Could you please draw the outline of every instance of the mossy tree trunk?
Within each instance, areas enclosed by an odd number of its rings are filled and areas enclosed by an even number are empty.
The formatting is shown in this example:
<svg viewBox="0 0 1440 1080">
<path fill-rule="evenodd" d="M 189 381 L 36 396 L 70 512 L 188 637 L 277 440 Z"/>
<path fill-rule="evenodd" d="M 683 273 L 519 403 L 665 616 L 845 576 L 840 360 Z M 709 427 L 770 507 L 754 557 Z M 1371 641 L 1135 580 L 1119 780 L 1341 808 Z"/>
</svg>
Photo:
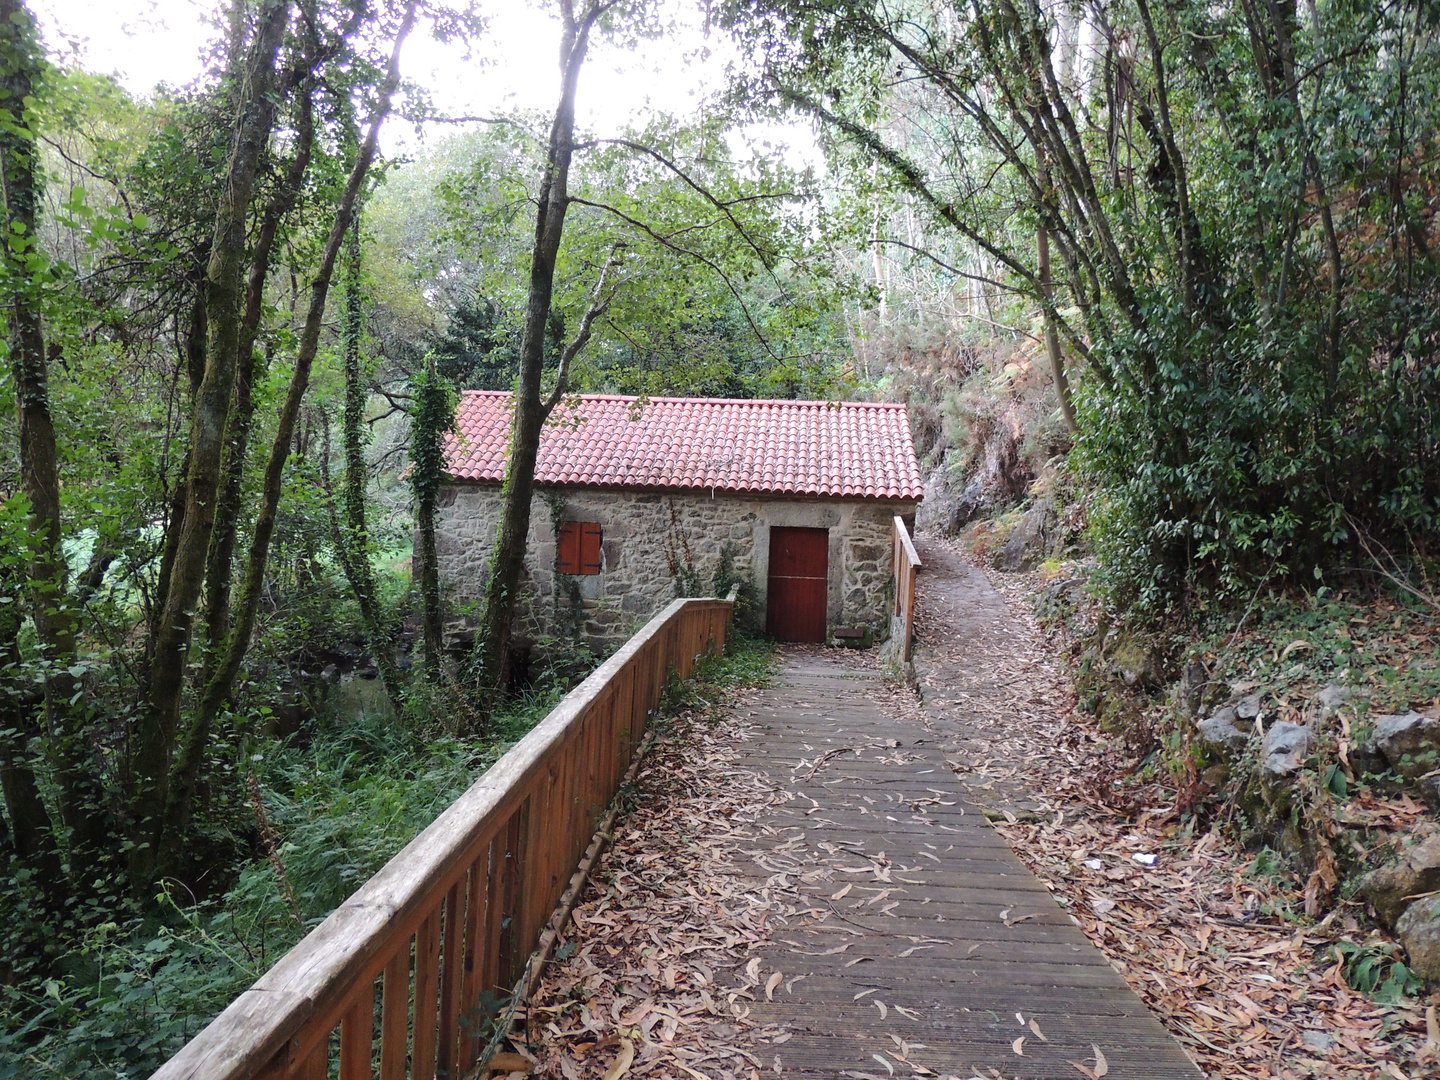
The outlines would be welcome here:
<svg viewBox="0 0 1440 1080">
<path fill-rule="evenodd" d="M 28 502 L 27 551 L 8 571 L 28 577 L 30 610 L 41 652 L 43 706 L 47 729 L 42 740 L 57 789 L 59 812 L 73 847 L 93 853 L 100 851 L 106 826 L 97 777 L 89 762 L 88 715 L 76 666 L 77 622 L 68 587 L 68 568 L 62 548 L 61 490 L 56 432 L 51 410 L 48 373 L 49 357 L 42 318 L 42 295 L 51 275 L 37 233 L 41 187 L 38 134 L 34 129 L 32 111 L 43 69 L 43 55 L 33 17 L 20 0 L 0 0 L 0 176 L 4 196 L 3 300 L 12 383 L 15 392 L 21 473 L 20 491 Z M 4 785 L 19 848 L 36 853 L 54 851 L 53 839 L 38 834 L 47 824 L 43 804 L 23 805 L 38 790 L 23 747 L 13 743 L 34 729 L 25 704 L 28 694 L 17 685 L 15 706 L 24 714 L 4 753 Z"/>
</svg>

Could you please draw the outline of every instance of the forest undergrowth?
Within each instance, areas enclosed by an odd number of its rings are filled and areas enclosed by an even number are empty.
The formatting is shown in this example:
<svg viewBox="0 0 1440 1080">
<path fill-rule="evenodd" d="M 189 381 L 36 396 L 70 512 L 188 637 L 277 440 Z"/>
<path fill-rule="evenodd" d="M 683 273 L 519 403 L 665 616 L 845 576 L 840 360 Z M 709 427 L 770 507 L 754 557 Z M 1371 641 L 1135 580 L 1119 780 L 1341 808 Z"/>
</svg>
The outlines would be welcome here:
<svg viewBox="0 0 1440 1080">
<path fill-rule="evenodd" d="M 155 905 L 114 893 L 103 898 L 109 917 L 85 924 L 78 941 L 50 960 L 54 975 L 37 981 L 13 976 L 0 990 L 0 1078 L 89 1077 L 118 1080 L 148 1076 L 454 801 L 473 781 L 552 709 L 565 690 L 560 684 L 514 700 L 494 715 L 488 740 L 462 739 L 432 724 L 432 731 L 373 710 L 308 726 L 298 734 L 251 743 L 243 759 L 224 762 L 224 769 L 239 772 L 250 802 L 231 818 L 210 821 L 211 844 L 229 847 L 239 861 L 233 885 L 203 900 L 174 883 L 163 883 Z M 44 934 L 46 922 L 26 919 L 24 882 L 5 893 L 7 935 Z"/>
</svg>

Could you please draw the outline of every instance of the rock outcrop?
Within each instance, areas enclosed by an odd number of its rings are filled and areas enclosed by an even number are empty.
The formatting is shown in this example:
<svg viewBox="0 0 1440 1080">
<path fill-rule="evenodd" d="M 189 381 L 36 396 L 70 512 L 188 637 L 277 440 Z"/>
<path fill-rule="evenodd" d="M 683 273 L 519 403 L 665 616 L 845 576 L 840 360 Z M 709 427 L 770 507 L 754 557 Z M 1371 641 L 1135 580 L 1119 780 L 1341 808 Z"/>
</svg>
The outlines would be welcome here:
<svg viewBox="0 0 1440 1080">
<path fill-rule="evenodd" d="M 1440 888 L 1440 828 L 1425 822 L 1418 830 L 1403 842 L 1399 851 L 1393 860 L 1371 871 L 1361 880 L 1360 891 L 1374 910 L 1379 921 L 1387 927 L 1395 927 L 1400 917 L 1413 902 L 1411 898 Z"/>
<path fill-rule="evenodd" d="M 997 569 L 1012 572 L 1029 572 L 1046 559 L 1059 554 L 1063 547 L 1063 537 L 1053 499 L 1046 498 L 1039 501 L 1023 516 L 995 557 L 994 564 Z"/>
<path fill-rule="evenodd" d="M 1440 767 L 1440 719 L 1416 712 L 1373 716 L 1374 732 L 1358 749 L 1355 762 L 1367 771 L 1380 771 L 1387 766 L 1407 780 L 1414 780 Z"/>
<path fill-rule="evenodd" d="M 1395 928 L 1397 937 L 1406 950 L 1408 958 L 1408 965 L 1415 974 L 1427 979 L 1440 979 L 1440 897 L 1426 897 L 1412 902 L 1397 921 Z"/>
<path fill-rule="evenodd" d="M 962 489 L 948 467 L 942 465 L 933 470 L 925 479 L 925 498 L 916 511 L 916 533 L 953 536 L 992 509 L 998 503 L 994 492 L 983 479 L 971 479 Z"/>
</svg>

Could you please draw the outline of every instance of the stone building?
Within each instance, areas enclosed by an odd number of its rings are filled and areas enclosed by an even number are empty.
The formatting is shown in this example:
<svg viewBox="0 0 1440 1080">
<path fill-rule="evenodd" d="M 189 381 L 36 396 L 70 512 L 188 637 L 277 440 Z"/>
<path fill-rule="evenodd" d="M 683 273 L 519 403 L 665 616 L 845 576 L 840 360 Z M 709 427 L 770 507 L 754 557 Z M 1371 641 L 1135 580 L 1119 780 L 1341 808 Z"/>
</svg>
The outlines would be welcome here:
<svg viewBox="0 0 1440 1080">
<path fill-rule="evenodd" d="M 714 594 L 738 582 L 751 619 L 782 640 L 879 639 L 888 632 L 893 595 L 891 568 L 894 516 L 911 520 L 923 492 L 904 406 L 889 404 L 584 396 L 569 399 L 557 409 L 542 434 L 517 635 L 522 640 L 569 637 L 608 652 L 676 596 Z M 500 483 L 506 464 L 511 422 L 509 393 L 470 391 L 460 401 L 455 434 L 447 440 L 449 482 L 443 490 L 436 534 L 440 574 L 452 612 L 475 612 L 483 592 L 501 511 Z"/>
</svg>

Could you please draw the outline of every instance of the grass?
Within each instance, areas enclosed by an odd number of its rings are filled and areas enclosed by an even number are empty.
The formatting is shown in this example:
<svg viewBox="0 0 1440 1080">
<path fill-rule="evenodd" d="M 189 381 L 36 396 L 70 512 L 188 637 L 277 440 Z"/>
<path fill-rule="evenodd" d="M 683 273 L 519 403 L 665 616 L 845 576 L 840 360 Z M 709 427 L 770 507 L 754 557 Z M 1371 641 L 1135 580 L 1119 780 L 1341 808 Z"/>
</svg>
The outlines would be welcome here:
<svg viewBox="0 0 1440 1080">
<path fill-rule="evenodd" d="M 768 684 L 773 673 L 775 646 L 770 640 L 732 634 L 723 655 L 706 654 L 698 659 L 689 680 L 667 682 L 660 708 L 660 716 L 669 717 L 683 711 L 702 709 L 717 703 L 727 690 L 744 687 L 762 687 Z"/>
</svg>

